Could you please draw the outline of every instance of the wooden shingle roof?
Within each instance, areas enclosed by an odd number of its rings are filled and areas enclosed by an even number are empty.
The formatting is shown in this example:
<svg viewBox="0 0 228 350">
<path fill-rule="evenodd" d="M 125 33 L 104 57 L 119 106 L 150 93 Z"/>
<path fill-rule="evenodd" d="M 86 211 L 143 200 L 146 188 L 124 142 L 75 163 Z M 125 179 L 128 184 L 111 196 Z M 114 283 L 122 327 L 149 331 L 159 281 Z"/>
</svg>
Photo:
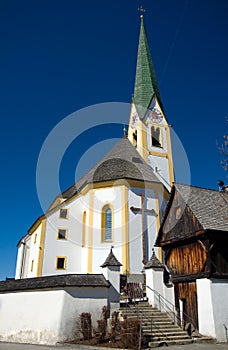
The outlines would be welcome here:
<svg viewBox="0 0 228 350">
<path fill-rule="evenodd" d="M 101 267 L 105 268 L 103 267 L 112 266 L 122 266 L 122 264 L 118 261 L 113 252 L 112 249 L 111 249 L 109 254 L 105 261 L 101 266 Z"/>
<path fill-rule="evenodd" d="M 204 234 L 205 231 L 226 232 L 228 233 L 228 193 L 210 189 L 187 185 L 176 183 L 174 183 L 171 189 L 170 198 L 167 204 L 166 210 L 159 230 L 155 244 L 157 246 L 168 244 L 172 242 L 183 240 L 199 234 Z"/>
<path fill-rule="evenodd" d="M 180 184 L 174 184 L 175 187 L 198 220 L 204 229 L 215 230 L 228 231 L 228 193 L 224 192 L 220 192 L 217 190 L 213 190 L 199 187 Z"/>
<path fill-rule="evenodd" d="M 77 193 L 86 185 L 90 183 L 94 183 L 106 181 L 110 180 L 127 179 L 137 180 L 145 182 L 154 182 L 159 183 L 159 180 L 154 174 L 151 167 L 146 163 L 129 140 L 125 136 L 108 152 L 106 156 L 101 159 L 94 167 L 83 176 L 72 186 L 62 193 L 62 197 L 66 199 L 70 198 Z"/>
<path fill-rule="evenodd" d="M 109 288 L 110 284 L 105 278 L 102 274 L 67 274 L 63 275 L 59 275 L 39 277 L 34 278 L 18 279 L 11 279 L 4 281 L 0 281 L 0 293 L 2 292 L 19 291 L 24 290 L 47 289 L 59 288 L 68 287 L 104 287 Z"/>
<path fill-rule="evenodd" d="M 152 255 L 149 261 L 145 264 L 144 268 L 146 269 L 153 268 L 164 268 L 164 265 L 160 262 L 155 253 L 154 249 L 152 249 Z"/>
</svg>

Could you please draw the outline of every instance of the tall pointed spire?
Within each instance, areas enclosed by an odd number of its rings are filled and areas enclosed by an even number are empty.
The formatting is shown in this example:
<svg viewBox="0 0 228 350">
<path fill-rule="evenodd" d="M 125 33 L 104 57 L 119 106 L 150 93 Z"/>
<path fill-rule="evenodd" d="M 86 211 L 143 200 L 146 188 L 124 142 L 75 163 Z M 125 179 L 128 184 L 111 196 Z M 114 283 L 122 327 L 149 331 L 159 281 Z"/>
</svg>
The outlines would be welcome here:
<svg viewBox="0 0 228 350">
<path fill-rule="evenodd" d="M 152 61 L 149 47 L 146 33 L 144 25 L 143 15 L 141 15 L 141 24 L 139 40 L 138 49 L 137 62 L 135 83 L 134 92 L 134 101 L 138 115 L 142 120 L 153 99 L 155 96 L 162 111 L 163 109 L 160 94 L 156 77 L 155 72 Z"/>
</svg>

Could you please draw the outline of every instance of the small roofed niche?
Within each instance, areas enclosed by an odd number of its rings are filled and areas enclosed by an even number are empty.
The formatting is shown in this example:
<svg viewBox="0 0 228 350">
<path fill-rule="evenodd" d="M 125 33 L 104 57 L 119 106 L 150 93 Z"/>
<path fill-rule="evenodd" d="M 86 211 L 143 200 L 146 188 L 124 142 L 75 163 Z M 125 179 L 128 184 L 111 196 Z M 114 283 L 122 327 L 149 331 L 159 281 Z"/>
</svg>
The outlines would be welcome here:
<svg viewBox="0 0 228 350">
<path fill-rule="evenodd" d="M 160 127 L 152 126 L 151 127 L 151 139 L 152 147 L 155 147 L 162 148 L 162 140 L 161 129 Z"/>
</svg>

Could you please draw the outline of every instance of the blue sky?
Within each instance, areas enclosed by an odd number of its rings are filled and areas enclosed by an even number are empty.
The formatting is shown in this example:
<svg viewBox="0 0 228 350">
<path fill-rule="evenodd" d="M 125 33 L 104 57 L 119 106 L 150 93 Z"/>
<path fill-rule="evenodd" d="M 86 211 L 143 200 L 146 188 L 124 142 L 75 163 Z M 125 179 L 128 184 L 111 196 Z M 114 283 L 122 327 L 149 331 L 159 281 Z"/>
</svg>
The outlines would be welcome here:
<svg viewBox="0 0 228 350">
<path fill-rule="evenodd" d="M 1 47 L 0 64 L 1 165 L 1 214 L 0 279 L 14 276 L 17 242 L 42 212 L 36 190 L 36 163 L 44 140 L 57 123 L 75 111 L 94 104 L 112 102 L 123 102 L 130 103 L 133 91 L 140 20 L 137 9 L 141 4 L 146 8 L 145 23 L 153 61 L 167 118 L 180 139 L 187 154 L 191 170 L 191 183 L 202 187 L 217 188 L 217 179 L 225 179 L 226 175 L 220 165 L 221 157 L 217 149 L 216 141 L 221 143 L 227 128 L 225 119 L 228 115 L 227 106 L 228 102 L 228 49 L 227 45 L 228 29 L 228 0 L 144 0 L 140 1 L 124 0 L 107 1 L 103 0 L 35 0 L 31 1 L 1 0 L 0 5 L 0 43 Z M 61 189 L 64 190 L 74 182 L 75 171 L 79 158 L 93 143 L 105 139 L 122 137 L 122 126 L 113 124 L 112 128 L 103 127 L 83 135 L 70 146 L 64 157 L 61 167 Z"/>
</svg>

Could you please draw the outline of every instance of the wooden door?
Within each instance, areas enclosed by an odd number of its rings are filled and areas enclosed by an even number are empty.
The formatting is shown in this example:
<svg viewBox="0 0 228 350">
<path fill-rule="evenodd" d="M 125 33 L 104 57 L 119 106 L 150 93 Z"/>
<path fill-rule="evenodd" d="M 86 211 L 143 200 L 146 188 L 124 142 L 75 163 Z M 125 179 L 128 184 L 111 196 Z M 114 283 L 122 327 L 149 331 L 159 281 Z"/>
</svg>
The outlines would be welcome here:
<svg viewBox="0 0 228 350">
<path fill-rule="evenodd" d="M 198 329 L 198 319 L 197 302 L 196 281 L 191 281 L 193 282 L 176 283 L 175 286 L 175 304 L 177 309 L 179 310 L 180 304 L 179 300 L 181 299 L 183 307 L 183 317 L 184 325 L 190 323 L 192 324 L 194 329 Z M 180 313 L 179 311 L 179 315 L 180 317 Z"/>
</svg>

